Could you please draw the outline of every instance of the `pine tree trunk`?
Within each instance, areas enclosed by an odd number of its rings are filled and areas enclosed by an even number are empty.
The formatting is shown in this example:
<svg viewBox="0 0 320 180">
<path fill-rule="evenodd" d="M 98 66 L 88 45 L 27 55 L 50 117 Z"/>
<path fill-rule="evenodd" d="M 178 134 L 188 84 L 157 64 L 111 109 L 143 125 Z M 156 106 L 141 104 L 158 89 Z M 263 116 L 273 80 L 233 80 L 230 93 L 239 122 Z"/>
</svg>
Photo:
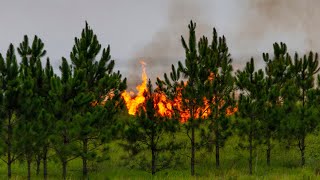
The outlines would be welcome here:
<svg viewBox="0 0 320 180">
<path fill-rule="evenodd" d="M 9 151 L 8 153 L 8 158 L 7 167 L 7 171 L 8 179 L 11 179 L 12 174 L 11 171 L 11 156 Z"/>
<path fill-rule="evenodd" d="M 216 139 L 216 168 L 219 168 L 220 166 L 220 150 L 219 141 L 220 140 Z"/>
<path fill-rule="evenodd" d="M 47 152 L 48 154 L 47 146 L 44 146 L 43 151 L 43 171 L 44 179 L 46 180 L 47 178 Z"/>
<path fill-rule="evenodd" d="M 303 131 L 301 139 L 299 144 L 300 148 L 299 146 L 300 149 L 301 155 L 301 166 L 304 166 L 305 164 L 305 131 Z M 302 118 L 301 120 L 303 125 L 304 121 L 304 118 L 305 114 L 304 116 L 305 100 L 305 91 L 303 88 L 303 97 L 302 95 L 303 99 L 302 101 L 303 105 L 302 114 Z"/>
<path fill-rule="evenodd" d="M 156 149 L 155 140 L 154 129 L 152 129 L 152 133 L 151 146 L 152 156 L 151 163 L 151 167 L 152 175 L 155 175 L 156 171 Z"/>
<path fill-rule="evenodd" d="M 191 137 L 191 175 L 194 176 L 195 174 L 195 129 L 193 124 L 192 123 L 191 132 L 192 130 L 191 134 L 192 132 Z"/>
<path fill-rule="evenodd" d="M 8 137 L 8 143 L 7 158 L 7 171 L 8 179 L 10 179 L 12 175 L 11 170 L 12 159 L 11 156 L 11 149 L 12 147 L 11 142 L 11 138 L 9 141 L 9 135 Z"/>
<path fill-rule="evenodd" d="M 67 161 L 66 160 L 62 160 L 62 178 L 65 180 L 66 180 L 67 174 Z"/>
<path fill-rule="evenodd" d="M 267 155 L 266 153 L 267 159 L 267 165 L 270 166 L 271 162 L 270 164 L 271 158 L 271 141 L 270 132 L 267 132 Z"/>
<path fill-rule="evenodd" d="M 214 144 L 215 146 L 214 138 L 213 134 L 210 134 L 208 138 L 208 148 L 207 146 L 208 150 L 207 148 L 208 152 L 209 153 L 211 154 L 214 150 Z"/>
<path fill-rule="evenodd" d="M 305 137 L 303 134 L 303 138 L 302 136 L 301 141 L 299 145 L 300 146 L 299 149 L 300 147 L 301 157 L 301 166 L 304 166 L 305 164 Z"/>
<path fill-rule="evenodd" d="M 254 174 L 252 173 L 252 169 L 253 153 L 253 118 L 251 118 L 250 128 L 249 137 L 249 154 L 250 152 L 249 159 L 249 169 L 250 175 Z"/>
<path fill-rule="evenodd" d="M 37 155 L 36 160 L 36 175 L 38 176 L 40 173 L 41 157 L 42 159 L 41 155 Z"/>
<path fill-rule="evenodd" d="M 156 171 L 156 166 L 155 159 L 156 153 L 155 149 L 152 149 L 152 175 L 155 175 Z"/>
<path fill-rule="evenodd" d="M 208 152 L 211 153 L 214 151 L 215 141 L 215 136 L 214 138 L 215 134 L 215 131 L 213 131 L 213 132 L 209 134 L 208 139 Z M 208 128 L 211 129 L 215 130 L 215 122 L 213 119 Z"/>
<path fill-rule="evenodd" d="M 29 180 L 31 179 L 31 163 L 32 161 L 30 155 L 27 159 L 27 169 L 28 173 L 27 178 Z"/>
<path fill-rule="evenodd" d="M 7 143 L 8 147 L 7 152 L 7 171 L 8 179 L 10 179 L 12 175 L 11 169 L 12 159 L 11 155 L 12 149 L 12 143 L 11 145 L 12 137 L 12 132 L 11 117 L 12 117 L 10 113 L 8 120 L 9 121 L 8 124 L 8 130 Z"/>
<path fill-rule="evenodd" d="M 88 147 L 88 141 L 86 137 L 83 141 L 83 152 L 84 156 L 82 156 L 83 166 L 83 178 L 86 178 L 88 175 L 87 161 Z"/>
<path fill-rule="evenodd" d="M 64 180 L 66 180 L 67 174 L 67 160 L 64 156 L 61 160 L 62 162 L 62 176 Z M 68 146 L 67 145 L 69 142 L 66 135 L 64 134 L 68 134 L 66 132 L 66 130 L 64 130 L 63 141 L 64 146 Z"/>
<path fill-rule="evenodd" d="M 216 168 L 219 168 L 220 166 L 220 140 L 219 142 L 220 138 L 220 134 L 219 130 L 218 121 L 217 114 L 216 117 L 215 130 L 216 142 L 215 140 L 216 152 Z"/>
<path fill-rule="evenodd" d="M 152 141 L 152 147 L 153 145 L 152 150 L 152 175 L 155 175 L 156 171 L 156 150 L 154 146 L 154 144 Z M 153 142 L 153 139 L 152 140 Z"/>
</svg>

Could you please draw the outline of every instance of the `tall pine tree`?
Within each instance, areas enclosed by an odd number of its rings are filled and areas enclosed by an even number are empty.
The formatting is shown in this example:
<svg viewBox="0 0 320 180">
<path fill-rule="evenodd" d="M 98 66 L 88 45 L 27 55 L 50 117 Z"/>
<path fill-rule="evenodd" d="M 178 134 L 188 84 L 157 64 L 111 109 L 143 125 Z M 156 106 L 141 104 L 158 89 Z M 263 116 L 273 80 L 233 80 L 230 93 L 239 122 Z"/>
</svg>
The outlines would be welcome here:
<svg viewBox="0 0 320 180">
<path fill-rule="evenodd" d="M 54 100 L 53 105 L 54 119 L 55 121 L 53 131 L 54 129 L 53 135 L 50 139 L 53 147 L 62 165 L 62 178 L 65 179 L 67 178 L 67 168 L 68 162 L 78 157 L 79 157 L 78 134 L 80 127 L 77 126 L 79 125 L 76 121 L 80 115 L 79 111 L 85 106 L 92 102 L 92 96 L 89 96 L 83 93 L 87 88 L 86 83 L 83 81 L 84 77 L 84 71 L 73 71 L 65 58 L 62 58 L 62 62 L 60 68 L 61 74 L 61 78 L 56 76 L 51 79 L 51 84 L 52 88 L 50 92 L 50 97 Z"/>
<path fill-rule="evenodd" d="M 88 160 L 93 160 L 96 156 L 95 150 L 100 146 L 104 144 L 106 140 L 110 140 L 110 138 L 114 132 L 115 124 L 115 115 L 121 107 L 120 108 L 121 102 L 120 104 L 121 93 L 126 87 L 126 79 L 123 80 L 119 72 L 113 72 L 115 61 L 111 60 L 110 51 L 110 45 L 105 49 L 101 50 L 101 45 L 97 39 L 97 37 L 87 23 L 85 27 L 82 31 L 80 38 L 75 38 L 75 44 L 70 55 L 71 60 L 74 71 L 82 71 L 84 74 L 83 81 L 86 83 L 87 87 L 83 93 L 93 97 L 94 104 L 102 105 L 103 107 L 88 104 L 81 109 L 78 118 L 79 128 L 79 139 L 81 142 L 80 154 L 83 162 L 83 175 L 85 178 L 88 174 Z M 102 56 L 98 58 L 100 51 Z"/>
<path fill-rule="evenodd" d="M 41 134 L 41 136 L 39 136 L 39 144 L 40 148 L 36 157 L 37 164 L 36 171 L 38 176 L 40 172 L 40 162 L 43 161 L 43 171 L 44 179 L 47 179 L 47 166 L 48 156 L 50 145 L 50 138 L 53 134 L 54 120 L 53 104 L 56 99 L 52 99 L 49 94 L 52 88 L 51 85 L 51 79 L 55 76 L 56 76 L 53 71 L 53 67 L 51 65 L 49 58 L 47 58 L 46 65 L 44 69 L 43 70 L 43 84 L 41 89 L 38 94 L 42 97 L 42 108 L 40 111 L 38 121 L 39 127 L 39 134 Z"/>
<path fill-rule="evenodd" d="M 175 156 L 175 152 L 179 146 L 175 139 L 173 134 L 176 130 L 178 124 L 178 120 L 173 120 L 168 117 L 161 116 L 158 112 L 157 106 L 154 106 L 160 102 L 161 102 L 161 98 L 158 93 L 154 93 L 150 79 L 147 85 L 147 90 L 148 91 L 144 92 L 145 102 L 140 105 L 138 115 L 131 121 L 129 121 L 128 127 L 124 132 L 127 143 L 122 145 L 126 148 L 130 150 L 131 152 L 129 156 L 135 160 L 139 167 L 148 172 L 151 172 L 153 176 L 158 172 L 162 170 L 167 168 L 172 167 L 174 158 Z M 150 156 L 151 158 L 146 157 L 146 155 Z M 141 159 L 137 158 L 141 157 Z"/>
<path fill-rule="evenodd" d="M 22 82 L 22 86 L 19 100 L 20 100 L 19 104 L 21 105 L 20 110 L 21 120 L 19 124 L 19 128 L 18 132 L 21 137 L 19 140 L 20 149 L 24 154 L 27 162 L 28 168 L 28 179 L 32 178 L 31 177 L 31 164 L 34 157 L 39 150 L 40 146 L 40 138 L 42 134 L 39 134 L 41 127 L 38 122 L 39 122 L 39 115 L 42 109 L 42 105 L 44 102 L 44 98 L 41 94 L 42 89 L 44 84 L 43 82 L 44 78 L 42 64 L 40 59 L 46 55 L 46 50 L 44 50 L 44 44 L 41 39 L 36 36 L 34 38 L 31 45 L 29 43 L 28 37 L 24 35 L 24 41 L 19 45 L 18 52 L 22 59 L 20 71 L 20 77 Z"/>
<path fill-rule="evenodd" d="M 274 53 L 272 58 L 270 58 L 268 53 L 263 53 L 263 59 L 266 64 L 265 70 L 266 78 L 266 82 L 265 93 L 266 99 L 265 103 L 263 120 L 264 138 L 265 143 L 267 147 L 266 152 L 266 161 L 268 166 L 270 166 L 271 161 L 272 141 L 281 135 L 279 134 L 281 121 L 285 119 L 283 111 L 284 89 L 285 85 L 290 78 L 290 65 L 292 64 L 291 60 L 291 56 L 287 53 L 287 49 L 286 44 L 282 43 L 276 43 L 273 45 Z"/>
<path fill-rule="evenodd" d="M 254 150 L 256 149 L 257 145 L 261 143 L 261 138 L 262 134 L 261 127 L 261 118 L 262 120 L 261 114 L 264 104 L 265 99 L 263 90 L 265 87 L 265 81 L 264 74 L 262 70 L 255 71 L 254 62 L 253 57 L 246 65 L 243 71 L 238 70 L 236 73 L 236 84 L 240 91 L 240 96 L 238 102 L 239 111 L 238 112 L 239 116 L 237 124 L 238 128 L 239 135 L 246 141 L 240 141 L 240 146 L 241 146 L 249 150 L 249 170 L 250 174 L 253 174 L 253 160 Z"/>
<path fill-rule="evenodd" d="M 183 64 L 180 60 L 178 63 L 178 70 L 172 64 L 172 72 L 170 72 L 170 80 L 167 74 L 164 74 L 164 81 L 158 79 L 157 83 L 160 89 L 166 92 L 169 98 L 179 97 L 181 101 L 180 110 L 176 111 L 179 115 L 180 111 L 187 112 L 187 116 L 184 123 L 181 125 L 186 129 L 186 134 L 190 141 L 190 160 L 191 176 L 195 175 L 196 151 L 200 146 L 199 142 L 196 141 L 196 134 L 197 130 L 202 123 L 205 118 L 205 114 L 208 112 L 208 108 L 204 108 L 206 103 L 204 99 L 207 92 L 204 82 L 207 81 L 210 75 L 210 71 L 206 66 L 207 59 L 207 55 L 206 50 L 208 49 L 207 45 L 207 41 L 205 37 L 201 38 L 198 44 L 197 43 L 195 31 L 197 25 L 191 21 L 189 25 L 189 39 L 188 44 L 183 37 L 181 37 L 182 45 L 185 51 L 186 58 Z M 180 73 L 184 75 L 184 77 L 180 77 Z"/>
<path fill-rule="evenodd" d="M 210 115 L 207 122 L 208 124 L 207 132 L 202 134 L 205 136 L 202 138 L 209 142 L 208 143 L 209 151 L 214 145 L 216 152 L 216 167 L 220 167 L 220 148 L 224 146 L 224 144 L 227 139 L 231 134 L 229 114 L 227 113 L 232 113 L 234 111 L 235 105 L 233 98 L 234 83 L 234 79 L 232 75 L 232 60 L 228 51 L 226 40 L 224 36 L 219 37 L 215 29 L 213 29 L 213 37 L 212 41 L 210 45 L 208 45 L 208 40 L 204 37 L 200 40 L 199 45 L 199 52 L 203 58 L 205 66 L 204 66 L 202 71 L 203 77 L 208 77 L 207 79 L 203 79 L 205 86 L 206 92 L 205 96 L 208 104 L 209 104 L 209 109 L 205 111 L 210 111 Z"/>
<path fill-rule="evenodd" d="M 296 141 L 301 155 L 301 165 L 304 166 L 305 164 L 305 160 L 306 136 L 315 130 L 318 124 L 317 112 L 319 113 L 316 109 L 316 104 L 313 99 L 316 99 L 315 78 L 315 74 L 319 71 L 319 67 L 318 54 L 312 52 L 300 58 L 296 52 L 293 63 L 291 66 L 291 77 L 292 79 L 290 89 L 291 93 L 295 96 L 291 98 L 285 103 L 285 110 L 288 114 L 286 121 L 283 122 L 284 126 L 284 133 L 286 137 Z"/>
<path fill-rule="evenodd" d="M 17 147 L 15 146 L 17 138 L 15 133 L 14 133 L 17 126 L 18 116 L 17 112 L 19 107 L 19 87 L 20 83 L 19 78 L 19 71 L 14 46 L 10 43 L 5 60 L 0 53 L 0 103 L 1 125 L 3 128 L 0 133 L 1 133 L 1 139 L 3 146 L 4 153 L 7 159 L 2 159 L 7 165 L 7 173 L 9 180 L 12 176 L 11 167 L 13 162 L 19 157 L 19 153 L 15 153 Z"/>
</svg>

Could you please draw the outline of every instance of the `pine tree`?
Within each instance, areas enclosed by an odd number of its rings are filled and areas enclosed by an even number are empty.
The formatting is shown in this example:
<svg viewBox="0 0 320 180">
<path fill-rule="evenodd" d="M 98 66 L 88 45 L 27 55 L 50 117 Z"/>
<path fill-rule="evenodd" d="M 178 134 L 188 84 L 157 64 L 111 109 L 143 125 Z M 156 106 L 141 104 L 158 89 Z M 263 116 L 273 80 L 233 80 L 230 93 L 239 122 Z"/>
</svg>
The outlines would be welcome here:
<svg viewBox="0 0 320 180">
<path fill-rule="evenodd" d="M 262 134 L 261 127 L 261 109 L 263 109 L 265 98 L 264 100 L 264 95 L 263 90 L 265 87 L 265 81 L 264 74 L 262 70 L 255 71 L 254 62 L 253 57 L 246 65 L 243 71 L 238 70 L 236 73 L 237 80 L 236 83 L 240 91 L 240 96 L 238 102 L 239 111 L 238 112 L 239 116 L 237 124 L 238 128 L 239 135 L 248 141 L 246 146 L 246 142 L 240 142 L 240 146 L 249 149 L 249 171 L 252 175 L 252 168 L 253 154 L 255 149 L 257 145 L 261 143 L 261 138 Z"/>
<path fill-rule="evenodd" d="M 80 152 L 83 163 L 83 175 L 85 178 L 88 174 L 88 160 L 94 160 L 96 155 L 95 150 L 106 142 L 106 140 L 110 140 L 110 138 L 114 132 L 115 124 L 115 115 L 121 107 L 119 102 L 121 97 L 121 93 L 126 87 L 126 79 L 122 80 L 120 72 L 113 72 L 115 61 L 111 60 L 110 51 L 110 46 L 102 50 L 101 57 L 97 60 L 97 56 L 101 49 L 101 45 L 97 39 L 97 37 L 86 22 L 86 26 L 82 31 L 80 38 L 75 38 L 75 44 L 70 55 L 72 66 L 75 71 L 83 71 L 84 75 L 83 80 L 87 85 L 87 89 L 82 92 L 89 96 L 92 96 L 95 104 L 101 105 L 105 107 L 102 107 L 88 104 L 81 109 L 78 119 L 80 129 L 79 132 L 79 140 L 82 142 Z M 101 116 L 96 116 L 97 112 Z"/>
<path fill-rule="evenodd" d="M 87 84 L 83 81 L 84 77 L 84 72 L 82 71 L 72 70 L 65 58 L 62 58 L 62 62 L 60 68 L 61 73 L 61 77 L 54 76 L 51 80 L 51 86 L 52 88 L 49 93 L 50 94 L 50 98 L 54 99 L 53 104 L 53 109 L 54 115 L 53 117 L 55 121 L 53 130 L 54 130 L 51 140 L 52 145 L 62 165 L 62 178 L 65 179 L 67 178 L 67 166 L 68 162 L 78 157 L 79 147 L 78 149 L 77 142 L 78 132 L 80 128 L 76 120 L 80 115 L 79 110 L 86 106 L 92 101 L 92 97 L 87 95 L 83 93 L 87 88 Z"/>
<path fill-rule="evenodd" d="M 274 52 L 274 56 L 271 60 L 268 53 L 263 53 L 263 60 L 265 61 L 266 65 L 265 71 L 266 75 L 266 81 L 265 94 L 266 98 L 264 112 L 263 123 L 265 134 L 265 143 L 267 147 L 266 153 L 266 157 L 267 165 L 270 166 L 271 160 L 272 140 L 279 136 L 280 127 L 280 123 L 284 118 L 283 107 L 281 101 L 283 101 L 284 94 L 283 93 L 283 89 L 290 77 L 290 71 L 289 69 L 291 64 L 292 64 L 290 55 L 287 52 L 287 46 L 283 43 L 275 43 L 273 46 Z"/>
<path fill-rule="evenodd" d="M 53 119 L 54 114 L 53 110 L 53 106 L 55 99 L 51 99 L 49 95 L 50 90 L 52 89 L 51 84 L 51 80 L 55 75 L 52 66 L 51 66 L 49 58 L 48 57 L 45 68 L 43 71 L 43 85 L 40 92 L 39 92 L 41 97 L 43 97 L 42 109 L 41 110 L 39 114 L 39 134 L 41 134 L 39 141 L 40 146 L 39 152 L 36 157 L 37 165 L 37 175 L 39 175 L 40 171 L 40 165 L 41 159 L 43 162 L 43 171 L 44 179 L 47 179 L 47 159 L 49 151 L 50 143 L 50 138 L 53 133 L 54 121 L 54 117 Z"/>
<path fill-rule="evenodd" d="M 28 179 L 32 178 L 31 177 L 31 164 L 35 154 L 39 151 L 41 134 L 38 133 L 42 127 L 39 124 L 39 115 L 42 109 L 42 105 L 44 102 L 44 97 L 41 96 L 41 92 L 43 87 L 43 82 L 44 78 L 42 65 L 41 58 L 45 56 L 46 52 L 44 49 L 44 44 L 41 39 L 35 36 L 31 45 L 29 45 L 29 41 L 26 35 L 23 42 L 19 44 L 18 52 L 22 59 L 20 71 L 20 77 L 22 82 L 22 86 L 19 100 L 21 105 L 20 110 L 21 120 L 19 124 L 19 134 L 22 138 L 19 139 L 20 150 L 24 153 L 28 168 Z"/>
<path fill-rule="evenodd" d="M 205 68 L 203 68 L 203 77 L 209 77 L 206 79 L 202 79 L 205 83 L 205 88 L 207 93 L 205 95 L 207 102 L 209 105 L 210 115 L 208 119 L 208 131 L 203 133 L 203 139 L 208 141 L 209 150 L 211 150 L 213 145 L 215 146 L 216 154 L 216 167 L 220 167 L 220 149 L 224 144 L 227 139 L 231 134 L 230 125 L 230 120 L 228 116 L 227 112 L 231 112 L 235 109 L 235 104 L 233 101 L 233 89 L 234 91 L 233 83 L 234 79 L 232 75 L 232 60 L 228 51 L 226 40 L 224 36 L 219 37 L 215 29 L 213 29 L 213 37 L 212 41 L 210 45 L 208 45 L 208 40 L 204 37 L 200 40 L 199 44 L 199 48 L 200 56 L 204 58 L 205 64 Z"/>
<path fill-rule="evenodd" d="M 313 102 L 316 98 L 315 79 L 315 75 L 319 70 L 318 54 L 310 52 L 308 55 L 304 55 L 303 57 L 299 57 L 297 53 L 295 54 L 293 63 L 291 66 L 291 74 L 292 79 L 290 89 L 291 92 L 286 92 L 289 94 L 293 94 L 294 97 L 291 96 L 285 104 L 285 111 L 289 114 L 287 119 L 283 123 L 284 129 L 283 131 L 285 136 L 290 139 L 297 141 L 297 145 L 300 151 L 301 155 L 301 165 L 304 166 L 305 164 L 305 155 L 306 141 L 305 143 L 306 136 L 314 131 L 318 125 L 318 121 L 317 114 L 319 113 L 316 109 L 317 102 Z"/>
<path fill-rule="evenodd" d="M 7 175 L 10 180 L 12 174 L 11 169 L 12 163 L 18 158 L 19 154 L 15 154 L 16 150 L 15 149 L 16 138 L 14 133 L 17 123 L 17 115 L 18 107 L 19 87 L 20 83 L 19 78 L 19 72 L 14 47 L 12 44 L 9 45 L 5 60 L 0 53 L 0 103 L 1 125 L 4 128 L 1 132 L 1 140 L 3 143 L 6 159 L 2 159 L 7 165 Z"/>
<path fill-rule="evenodd" d="M 166 169 L 172 166 L 175 155 L 174 151 L 179 147 L 179 143 L 175 142 L 174 134 L 173 134 L 176 130 L 179 121 L 172 120 L 167 117 L 164 117 L 158 114 L 157 108 L 156 104 L 160 102 L 160 98 L 157 94 L 153 92 L 151 81 L 149 80 L 147 87 L 148 90 L 144 94 L 146 100 L 140 107 L 137 116 L 129 122 L 128 127 L 124 132 L 125 139 L 129 142 L 123 146 L 132 151 L 136 151 L 138 153 L 130 153 L 131 158 L 136 158 L 135 161 L 138 161 L 138 164 L 142 169 L 152 173 L 154 175 L 161 170 Z M 151 155 L 150 161 L 145 155 Z M 135 157 L 139 157 L 140 154 L 143 157 L 139 160 Z"/>
<path fill-rule="evenodd" d="M 185 50 L 186 57 L 184 65 L 180 60 L 178 63 L 178 70 L 172 64 L 172 71 L 170 74 L 170 80 L 167 75 L 168 74 L 164 74 L 164 81 L 158 79 L 157 82 L 158 85 L 161 90 L 167 93 L 168 97 L 176 97 L 181 96 L 181 111 L 188 111 L 189 116 L 187 117 L 186 122 L 182 124 L 190 141 L 191 151 L 190 159 L 191 175 L 195 175 L 195 157 L 196 149 L 200 146 L 196 139 L 196 130 L 199 129 L 200 124 L 203 122 L 204 114 L 208 111 L 202 108 L 206 105 L 205 104 L 204 98 L 206 94 L 206 89 L 204 83 L 209 78 L 210 72 L 206 67 L 206 59 L 207 57 L 205 52 L 201 52 L 199 51 L 208 49 L 201 46 L 205 46 L 206 41 L 204 36 L 200 41 L 197 47 L 197 45 L 195 32 L 196 24 L 191 21 L 189 25 L 189 40 L 187 45 L 185 39 L 181 36 L 182 45 Z M 180 74 L 183 74 L 185 82 L 181 79 Z"/>
</svg>

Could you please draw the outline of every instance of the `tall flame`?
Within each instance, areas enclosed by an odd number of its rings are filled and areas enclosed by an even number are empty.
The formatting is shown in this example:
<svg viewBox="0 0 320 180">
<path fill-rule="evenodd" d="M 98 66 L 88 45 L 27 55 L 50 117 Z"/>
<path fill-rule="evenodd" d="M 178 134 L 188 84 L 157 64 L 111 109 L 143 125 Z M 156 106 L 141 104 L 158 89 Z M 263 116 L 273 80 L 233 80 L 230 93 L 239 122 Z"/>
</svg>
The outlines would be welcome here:
<svg viewBox="0 0 320 180">
<path fill-rule="evenodd" d="M 128 112 L 131 115 L 135 115 L 138 109 L 139 105 L 143 103 L 145 101 L 144 92 L 147 91 L 147 76 L 145 68 L 146 63 L 142 61 L 140 61 L 140 62 L 142 66 L 142 83 L 136 87 L 136 88 L 138 92 L 136 96 L 134 96 L 134 92 L 130 91 L 131 92 L 124 91 L 121 95 L 125 101 Z M 133 96 L 135 97 L 132 97 Z"/>
</svg>

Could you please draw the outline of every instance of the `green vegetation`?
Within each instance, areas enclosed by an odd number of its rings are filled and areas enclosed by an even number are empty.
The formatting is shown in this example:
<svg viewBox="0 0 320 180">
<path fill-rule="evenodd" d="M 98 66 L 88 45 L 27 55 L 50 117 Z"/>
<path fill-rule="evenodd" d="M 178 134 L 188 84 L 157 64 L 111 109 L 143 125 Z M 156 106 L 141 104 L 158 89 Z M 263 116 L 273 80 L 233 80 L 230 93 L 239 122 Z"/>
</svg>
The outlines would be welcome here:
<svg viewBox="0 0 320 180">
<path fill-rule="evenodd" d="M 320 167 L 319 168 L 320 156 L 318 149 L 320 148 L 320 137 L 313 135 L 306 138 L 306 143 L 311 144 L 306 149 L 306 165 L 303 167 L 300 166 L 300 154 L 298 149 L 292 148 L 289 149 L 286 142 L 278 143 L 274 143 L 273 150 L 273 155 L 272 166 L 268 167 L 265 160 L 265 147 L 261 146 L 257 148 L 253 160 L 253 175 L 249 174 L 248 162 L 249 154 L 247 150 L 241 149 L 238 145 L 240 137 L 232 137 L 227 140 L 224 147 L 221 150 L 221 167 L 218 169 L 215 168 L 215 153 L 211 152 L 203 151 L 198 154 L 196 158 L 200 160 L 196 164 L 197 172 L 194 178 L 190 175 L 189 164 L 189 158 L 183 155 L 180 158 L 181 163 L 174 168 L 168 169 L 158 172 L 154 175 L 154 179 L 227 179 L 305 179 L 319 179 Z M 90 179 L 148 179 L 152 178 L 152 174 L 137 167 L 134 161 L 128 163 L 127 159 L 121 158 L 129 154 L 119 145 L 120 141 L 114 141 L 108 146 L 110 147 L 108 153 L 111 159 L 101 162 L 92 162 L 88 163 L 89 175 Z M 82 160 L 79 158 L 72 161 L 68 164 L 68 172 L 67 179 L 75 180 L 82 177 Z M 49 179 L 61 179 L 61 165 L 52 155 L 48 164 L 48 173 Z M 25 179 L 27 173 L 25 163 L 14 163 L 12 168 L 13 172 L 13 179 Z M 0 179 L 7 179 L 5 163 L 1 163 L 0 174 Z M 39 176 L 33 175 L 32 179 L 44 179 L 41 172 Z M 178 154 L 189 153 L 189 149 L 182 149 Z M 184 134 L 182 134 L 176 139 L 185 140 Z M 31 171 L 35 174 L 37 168 L 33 167 Z M 145 152 L 141 152 L 147 155 L 149 155 Z"/>
<path fill-rule="evenodd" d="M 252 57 L 245 67 L 233 73 L 232 59 L 224 36 L 219 36 L 214 28 L 210 44 L 207 37 L 196 38 L 196 23 L 191 21 L 189 28 L 189 39 L 181 38 L 182 44 L 185 51 L 185 60 L 171 66 L 172 71 L 162 79 L 158 78 L 154 90 L 150 79 L 143 94 L 144 102 L 136 106 L 136 115 L 128 114 L 122 94 L 126 88 L 126 80 L 119 72 L 113 72 L 115 61 L 111 59 L 110 46 L 102 50 L 97 37 L 87 23 L 79 38 L 75 38 L 75 43 L 70 54 L 70 59 L 62 57 L 59 76 L 55 74 L 49 58 L 45 59 L 46 53 L 43 41 L 35 36 L 30 44 L 26 35 L 16 50 L 11 43 L 5 57 L 0 54 L 0 178 L 29 179 L 189 179 L 197 178 L 206 179 L 304 179 L 317 178 L 320 173 L 320 140 L 319 136 L 320 104 L 320 82 L 318 54 L 310 52 L 300 57 L 296 52 L 293 56 L 288 53 L 286 44 L 275 42 L 273 56 L 263 52 L 261 61 L 266 63 L 265 69 L 255 69 L 256 62 Z M 46 60 L 46 65 L 41 63 Z"/>
</svg>

